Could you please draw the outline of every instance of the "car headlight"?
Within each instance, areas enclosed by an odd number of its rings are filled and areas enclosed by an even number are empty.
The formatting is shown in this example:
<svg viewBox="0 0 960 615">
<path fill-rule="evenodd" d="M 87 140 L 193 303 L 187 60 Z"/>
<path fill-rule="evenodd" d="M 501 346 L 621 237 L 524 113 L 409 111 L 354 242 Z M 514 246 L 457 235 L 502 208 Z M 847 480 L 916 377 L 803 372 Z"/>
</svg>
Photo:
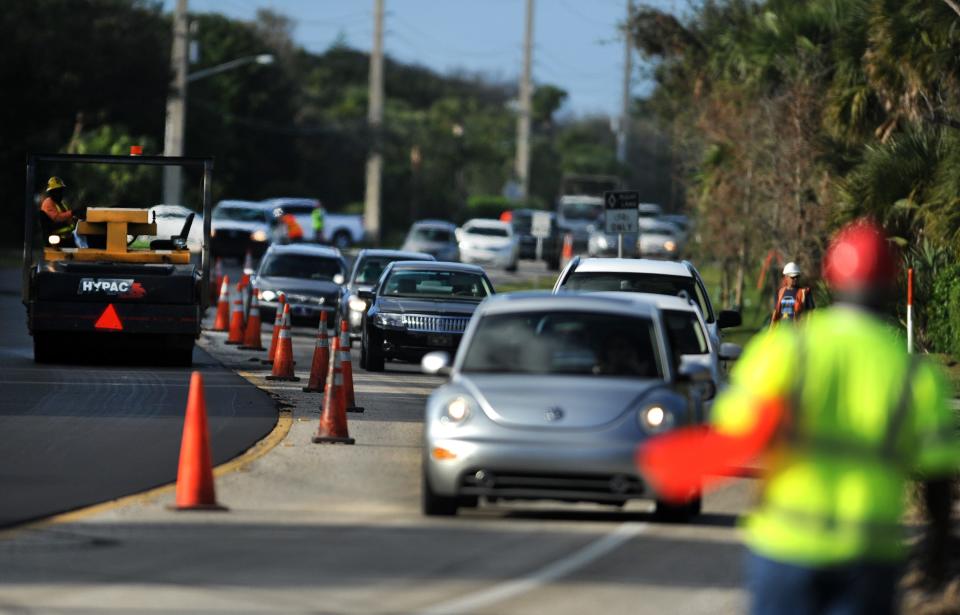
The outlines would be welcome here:
<svg viewBox="0 0 960 615">
<path fill-rule="evenodd" d="M 671 252 L 675 251 L 677 246 L 675 242 L 671 240 L 666 240 L 663 244 L 664 249 L 669 252 Z"/>
<path fill-rule="evenodd" d="M 403 327 L 403 319 L 401 314 L 385 313 L 380 312 L 375 316 L 375 323 L 383 326 L 400 328 Z"/>
<path fill-rule="evenodd" d="M 261 242 L 265 242 L 269 239 L 267 233 L 263 230 L 258 230 L 251 233 L 250 238 L 252 241 Z"/>
<path fill-rule="evenodd" d="M 664 432 L 672 427 L 674 423 L 674 417 L 671 412 L 660 405 L 652 405 L 641 410 L 638 417 L 641 427 L 647 432 L 652 434 Z"/>
<path fill-rule="evenodd" d="M 260 300 L 270 302 L 274 301 L 277 297 L 277 293 L 271 290 L 264 290 L 260 292 Z"/>
<path fill-rule="evenodd" d="M 61 241 L 61 238 L 57 235 L 53 235 L 53 234 L 48 237 L 48 241 L 50 245 L 55 246 L 59 245 Z"/>
<path fill-rule="evenodd" d="M 467 419 L 471 414 L 470 403 L 466 397 L 458 396 L 448 401 L 444 407 L 444 414 L 440 420 L 444 423 L 461 423 Z"/>
<path fill-rule="evenodd" d="M 367 307 L 366 301 L 362 299 L 355 295 L 351 295 L 348 300 L 348 306 L 351 311 L 360 312 L 366 311 Z"/>
<path fill-rule="evenodd" d="M 601 249 L 608 249 L 609 245 L 608 241 L 606 237 L 607 236 L 599 235 L 596 240 L 597 246 Z"/>
</svg>

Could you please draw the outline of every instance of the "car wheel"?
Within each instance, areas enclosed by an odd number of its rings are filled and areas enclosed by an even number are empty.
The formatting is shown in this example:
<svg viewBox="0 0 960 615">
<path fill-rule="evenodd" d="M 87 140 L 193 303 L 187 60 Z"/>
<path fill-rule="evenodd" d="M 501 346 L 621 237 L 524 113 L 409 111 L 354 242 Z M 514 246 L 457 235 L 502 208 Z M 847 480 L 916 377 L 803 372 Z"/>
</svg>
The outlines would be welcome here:
<svg viewBox="0 0 960 615">
<path fill-rule="evenodd" d="M 682 504 L 678 504 L 657 500 L 655 507 L 654 516 L 657 520 L 670 523 L 687 523 L 694 517 L 700 514 L 702 509 L 702 498 L 698 496 L 694 499 L 688 502 Z"/>
<path fill-rule="evenodd" d="M 359 363 L 361 368 L 365 370 L 367 369 L 367 337 L 365 329 L 361 337 L 361 346 L 360 359 Z"/>
<path fill-rule="evenodd" d="M 517 271 L 518 267 L 518 261 L 514 261 L 514 262 L 506 267 L 505 270 L 512 273 Z"/>
<path fill-rule="evenodd" d="M 559 258 L 555 259 L 552 259 L 547 262 L 549 270 L 554 271 L 559 271 L 561 268 L 561 264 Z"/>
<path fill-rule="evenodd" d="M 425 516 L 455 516 L 459 506 L 459 502 L 458 498 L 441 496 L 435 493 L 430 486 L 426 473 L 424 471 L 422 481 L 422 511 Z"/>
<path fill-rule="evenodd" d="M 43 332 L 35 331 L 33 335 L 34 359 L 35 363 L 49 363 L 53 362 L 56 356 L 56 349 L 54 344 L 55 340 L 53 336 Z"/>
<path fill-rule="evenodd" d="M 349 234 L 345 231 L 340 230 L 335 233 L 332 238 L 332 242 L 335 247 L 342 250 L 350 247 L 351 243 L 351 238 Z"/>
<path fill-rule="evenodd" d="M 367 340 L 366 345 L 366 364 L 364 369 L 371 372 L 383 372 L 385 361 L 381 344 L 383 344 L 374 333 L 368 332 L 365 338 Z"/>
</svg>

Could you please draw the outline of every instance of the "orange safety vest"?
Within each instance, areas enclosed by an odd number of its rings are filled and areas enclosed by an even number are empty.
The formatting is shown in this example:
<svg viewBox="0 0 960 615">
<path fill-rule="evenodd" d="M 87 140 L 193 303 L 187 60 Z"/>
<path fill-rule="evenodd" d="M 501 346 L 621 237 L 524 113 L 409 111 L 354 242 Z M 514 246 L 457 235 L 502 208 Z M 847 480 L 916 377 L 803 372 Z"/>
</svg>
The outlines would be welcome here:
<svg viewBox="0 0 960 615">
<path fill-rule="evenodd" d="M 805 300 L 809 291 L 809 287 L 802 287 L 796 289 L 794 309 L 794 320 L 798 320 L 804 308 Z M 772 317 L 772 322 L 775 323 L 781 320 L 780 308 L 785 292 L 788 289 L 784 286 L 779 289 Z"/>
<path fill-rule="evenodd" d="M 287 237 L 291 240 L 299 240 L 303 239 L 304 234 L 302 229 L 292 214 L 284 214 L 281 218 L 287 227 Z"/>
</svg>

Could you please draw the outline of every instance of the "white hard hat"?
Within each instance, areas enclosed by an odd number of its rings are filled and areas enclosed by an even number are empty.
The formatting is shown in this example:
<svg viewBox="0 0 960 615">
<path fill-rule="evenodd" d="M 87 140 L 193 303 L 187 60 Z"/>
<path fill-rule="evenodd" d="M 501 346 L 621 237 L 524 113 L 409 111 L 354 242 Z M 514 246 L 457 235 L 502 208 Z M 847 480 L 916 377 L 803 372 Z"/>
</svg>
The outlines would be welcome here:
<svg viewBox="0 0 960 615">
<path fill-rule="evenodd" d="M 783 270 L 783 275 L 790 277 L 796 277 L 800 275 L 801 271 L 798 265 L 794 262 L 788 262 L 785 266 Z"/>
</svg>

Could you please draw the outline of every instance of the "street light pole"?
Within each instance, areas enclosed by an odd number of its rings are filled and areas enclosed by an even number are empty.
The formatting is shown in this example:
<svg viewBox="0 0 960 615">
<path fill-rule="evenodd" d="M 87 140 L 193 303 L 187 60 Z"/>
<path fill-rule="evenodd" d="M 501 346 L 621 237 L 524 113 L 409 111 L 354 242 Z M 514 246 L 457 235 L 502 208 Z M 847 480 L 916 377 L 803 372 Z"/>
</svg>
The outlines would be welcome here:
<svg viewBox="0 0 960 615">
<path fill-rule="evenodd" d="M 173 74 L 167 104 L 163 155 L 168 156 L 184 156 L 184 151 L 187 92 L 187 84 L 217 74 L 251 63 L 265 65 L 274 62 L 273 54 L 263 54 L 246 56 L 188 74 L 189 46 L 188 0 L 177 0 L 173 21 L 173 41 L 171 59 Z M 178 166 L 163 166 L 163 203 L 168 204 L 183 204 L 183 187 L 182 168 Z"/>
<path fill-rule="evenodd" d="M 166 112 L 166 120 L 163 152 L 165 156 L 182 156 L 184 151 L 184 139 L 186 107 L 189 35 L 188 30 L 187 0 L 177 0 L 173 21 L 173 40 L 171 58 L 173 76 L 168 97 Z M 182 168 L 178 166 L 163 166 L 163 203 L 178 204 L 182 203 Z"/>
</svg>

